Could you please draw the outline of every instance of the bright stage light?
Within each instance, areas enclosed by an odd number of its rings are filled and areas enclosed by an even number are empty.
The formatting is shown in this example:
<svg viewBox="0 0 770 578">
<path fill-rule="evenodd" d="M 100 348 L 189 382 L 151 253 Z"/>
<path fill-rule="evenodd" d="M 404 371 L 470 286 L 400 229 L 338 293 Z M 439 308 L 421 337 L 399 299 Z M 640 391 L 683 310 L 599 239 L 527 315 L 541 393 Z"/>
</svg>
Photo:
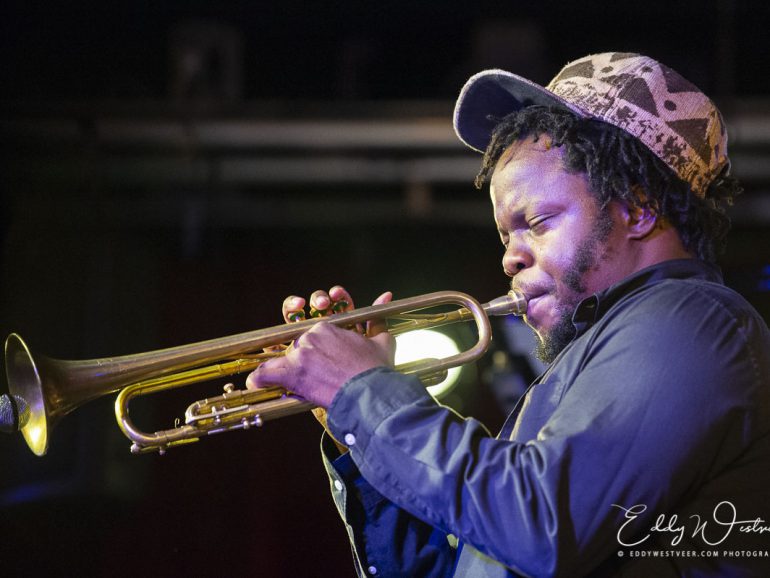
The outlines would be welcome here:
<svg viewBox="0 0 770 578">
<path fill-rule="evenodd" d="M 395 359 L 396 364 L 400 364 L 427 358 L 433 358 L 442 359 L 461 352 L 458 346 L 451 338 L 440 332 L 427 330 L 416 330 L 396 336 L 397 347 Z M 456 367 L 448 370 L 447 376 L 441 383 L 428 387 L 429 392 L 436 397 L 440 397 L 452 389 L 460 377 L 461 367 Z"/>
</svg>

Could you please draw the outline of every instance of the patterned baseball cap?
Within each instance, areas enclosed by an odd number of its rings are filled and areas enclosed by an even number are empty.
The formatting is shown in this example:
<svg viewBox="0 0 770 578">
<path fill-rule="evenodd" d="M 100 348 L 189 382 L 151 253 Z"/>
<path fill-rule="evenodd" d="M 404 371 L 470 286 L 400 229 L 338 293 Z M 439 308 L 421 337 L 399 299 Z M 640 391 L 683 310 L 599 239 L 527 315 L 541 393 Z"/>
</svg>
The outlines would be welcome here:
<svg viewBox="0 0 770 578">
<path fill-rule="evenodd" d="M 485 70 L 471 77 L 462 89 L 455 107 L 454 124 L 456 133 L 465 144 L 480 152 L 485 151 L 497 122 L 506 115 L 527 106 L 544 105 L 565 108 L 584 118 L 593 118 L 612 124 L 639 139 L 683 180 L 689 184 L 696 195 L 703 197 L 709 184 L 730 163 L 727 154 L 727 135 L 721 114 L 712 101 L 695 86 L 672 69 L 648 57 L 636 54 L 614 52 L 591 55 L 567 64 L 545 88 L 519 76 L 502 70 Z"/>
</svg>

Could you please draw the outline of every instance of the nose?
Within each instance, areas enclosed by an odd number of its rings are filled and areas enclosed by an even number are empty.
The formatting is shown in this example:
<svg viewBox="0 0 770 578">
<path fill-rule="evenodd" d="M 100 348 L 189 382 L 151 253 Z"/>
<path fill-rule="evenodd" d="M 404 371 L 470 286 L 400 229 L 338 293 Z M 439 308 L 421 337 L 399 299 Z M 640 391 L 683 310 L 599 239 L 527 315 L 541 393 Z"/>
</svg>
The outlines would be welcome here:
<svg viewBox="0 0 770 578">
<path fill-rule="evenodd" d="M 513 277 L 518 273 L 524 269 L 532 266 L 533 262 L 532 255 L 524 243 L 518 241 L 512 236 L 510 239 L 502 260 L 503 269 L 508 277 Z"/>
</svg>

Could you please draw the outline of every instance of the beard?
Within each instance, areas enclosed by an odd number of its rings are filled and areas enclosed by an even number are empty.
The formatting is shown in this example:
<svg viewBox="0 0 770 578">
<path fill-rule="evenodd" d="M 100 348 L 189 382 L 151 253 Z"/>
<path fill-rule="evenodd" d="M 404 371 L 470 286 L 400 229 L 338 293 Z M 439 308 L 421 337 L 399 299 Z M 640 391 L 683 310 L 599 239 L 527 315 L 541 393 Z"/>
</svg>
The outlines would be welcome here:
<svg viewBox="0 0 770 578">
<path fill-rule="evenodd" d="M 608 248 L 605 244 L 613 227 L 612 219 L 607 207 L 602 207 L 596 217 L 593 233 L 580 244 L 576 250 L 573 260 L 563 277 L 563 284 L 569 290 L 568 294 L 557 300 L 557 321 L 551 329 L 539 335 L 538 344 L 534 352 L 535 356 L 543 362 L 550 364 L 567 345 L 575 338 L 576 330 L 572 320 L 578 305 L 586 296 L 587 289 L 584 283 L 585 274 L 607 258 Z"/>
</svg>

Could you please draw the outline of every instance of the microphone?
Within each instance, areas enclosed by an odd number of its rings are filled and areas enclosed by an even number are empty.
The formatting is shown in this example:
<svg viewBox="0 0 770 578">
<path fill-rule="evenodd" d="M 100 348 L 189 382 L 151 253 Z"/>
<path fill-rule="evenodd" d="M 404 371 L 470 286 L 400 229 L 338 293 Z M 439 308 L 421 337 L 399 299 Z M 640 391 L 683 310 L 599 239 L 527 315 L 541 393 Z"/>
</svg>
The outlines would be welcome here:
<svg viewBox="0 0 770 578">
<path fill-rule="evenodd" d="M 30 416 L 30 412 L 28 404 L 21 396 L 4 394 L 0 396 L 0 432 L 9 434 L 17 432 L 25 426 L 29 420 Z"/>
</svg>

